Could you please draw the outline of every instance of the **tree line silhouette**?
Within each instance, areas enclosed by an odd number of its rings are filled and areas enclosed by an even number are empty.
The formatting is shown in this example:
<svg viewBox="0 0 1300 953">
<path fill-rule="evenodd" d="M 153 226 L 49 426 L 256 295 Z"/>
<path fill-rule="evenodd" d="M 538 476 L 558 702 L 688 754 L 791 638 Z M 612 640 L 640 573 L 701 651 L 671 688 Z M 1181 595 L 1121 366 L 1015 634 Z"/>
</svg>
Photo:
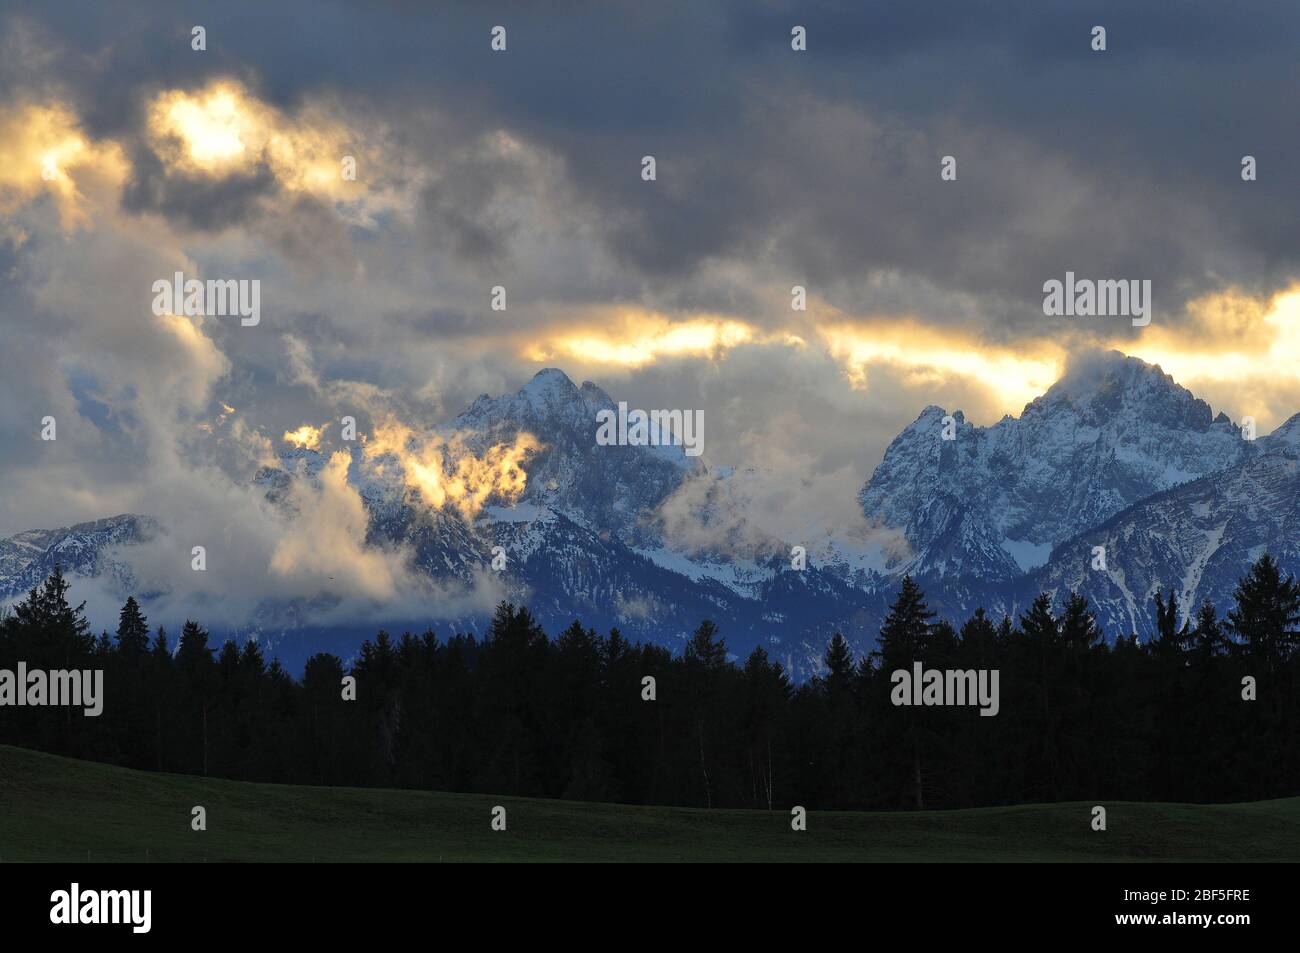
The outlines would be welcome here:
<svg viewBox="0 0 1300 953">
<path fill-rule="evenodd" d="M 576 622 L 550 640 L 527 608 L 501 603 L 485 636 L 379 635 L 364 641 L 350 667 L 333 654 L 315 654 L 296 680 L 252 640 L 213 646 L 201 625 L 187 620 L 175 645 L 161 627 L 153 636 L 135 598 L 126 600 L 115 637 L 91 635 L 82 608 L 68 604 L 68 584 L 58 569 L 0 620 L 0 669 L 103 669 L 105 711 L 93 719 L 72 708 L 0 707 L 0 742 L 133 767 L 268 782 L 396 787 L 640 803 L 761 808 L 874 809 L 956 807 L 1065 800 L 1117 799 L 1219 802 L 1297 795 L 1300 786 L 1300 585 L 1265 555 L 1237 585 L 1234 607 L 1223 620 L 1208 602 L 1183 626 L 1175 596 L 1153 600 L 1158 637 L 1105 639 L 1082 596 L 1070 595 L 1058 616 L 1045 593 L 1016 621 L 990 619 L 981 608 L 957 629 L 931 612 L 917 583 L 905 578 L 882 626 L 877 650 L 858 659 L 838 632 L 830 639 L 819 675 L 798 686 L 761 647 L 735 665 L 717 626 L 704 620 L 677 657 L 661 646 L 628 642 L 616 629 L 604 637 Z M 891 673 L 917 660 L 928 668 L 1000 670 L 1000 712 L 982 718 L 975 707 L 900 707 L 891 703 Z M 355 678 L 355 700 L 344 700 L 344 678 Z M 1247 676 L 1255 681 L 1255 700 L 1243 698 Z"/>
</svg>

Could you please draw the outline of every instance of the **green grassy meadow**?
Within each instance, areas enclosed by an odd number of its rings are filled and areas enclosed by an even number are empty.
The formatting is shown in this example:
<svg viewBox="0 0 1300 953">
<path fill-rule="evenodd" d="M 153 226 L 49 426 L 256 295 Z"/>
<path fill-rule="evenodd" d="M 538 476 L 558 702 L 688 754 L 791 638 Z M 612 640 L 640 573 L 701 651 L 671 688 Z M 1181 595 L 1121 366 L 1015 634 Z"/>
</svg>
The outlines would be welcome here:
<svg viewBox="0 0 1300 953">
<path fill-rule="evenodd" d="M 136 771 L 0 745 L 0 861 L 111 862 L 668 861 L 1300 861 L 1300 798 L 1222 805 L 1110 802 L 1105 833 L 1090 830 L 1090 804 L 1072 803 L 929 812 L 810 812 L 806 832 L 791 831 L 789 810 L 755 811 L 631 806 L 432 792 L 259 784 Z M 489 820 L 495 804 L 507 808 L 507 831 L 492 831 Z M 191 831 L 191 808 L 206 807 L 208 830 Z"/>
</svg>

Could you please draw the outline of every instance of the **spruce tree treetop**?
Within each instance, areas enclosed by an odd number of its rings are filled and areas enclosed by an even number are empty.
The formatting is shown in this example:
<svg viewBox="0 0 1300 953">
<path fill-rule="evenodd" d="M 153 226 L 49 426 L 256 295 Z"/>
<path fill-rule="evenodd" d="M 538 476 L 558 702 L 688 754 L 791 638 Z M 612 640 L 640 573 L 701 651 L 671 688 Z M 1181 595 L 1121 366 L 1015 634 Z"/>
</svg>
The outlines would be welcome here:
<svg viewBox="0 0 1300 953">
<path fill-rule="evenodd" d="M 685 658 L 689 661 L 695 662 L 710 670 L 718 669 L 725 665 L 727 652 L 725 640 L 718 636 L 718 627 L 710 620 L 705 619 L 695 630 L 685 649 Z"/>
<path fill-rule="evenodd" d="M 266 669 L 263 653 L 256 639 L 247 638 L 241 651 L 239 661 L 241 671 L 255 675 L 261 675 Z"/>
<path fill-rule="evenodd" d="M 838 684 L 847 684 L 851 679 L 854 667 L 854 659 L 851 649 L 841 633 L 837 631 L 832 635 L 825 657 L 825 663 L 829 671 L 827 681 Z"/>
<path fill-rule="evenodd" d="M 119 649 L 123 654 L 129 657 L 141 656 L 149 650 L 149 634 L 147 620 L 133 596 L 127 599 L 120 612 L 119 621 L 116 637 Z"/>
<path fill-rule="evenodd" d="M 1224 632 L 1213 603 L 1206 599 L 1198 610 L 1195 621 L 1195 626 L 1191 634 L 1191 649 L 1200 659 L 1204 660 L 1227 654 L 1231 648 L 1231 643 Z"/>
<path fill-rule="evenodd" d="M 1253 657 L 1275 664 L 1288 660 L 1300 644 L 1300 584 L 1292 576 L 1284 578 L 1275 560 L 1268 554 L 1263 554 L 1241 581 L 1234 592 L 1235 606 L 1228 614 L 1228 627 L 1244 643 L 1246 651 Z"/>
<path fill-rule="evenodd" d="M 177 650 L 177 661 L 185 670 L 193 673 L 202 665 L 211 664 L 213 651 L 208 645 L 209 634 L 199 623 L 187 619 L 183 626 Z"/>
<path fill-rule="evenodd" d="M 1097 627 L 1095 618 L 1085 598 L 1077 593 L 1072 592 L 1066 604 L 1064 612 L 1060 620 L 1060 632 L 1063 642 L 1068 646 L 1075 648 L 1090 648 L 1101 640 L 1102 634 Z"/>
<path fill-rule="evenodd" d="M 922 591 L 909 575 L 902 580 L 898 596 L 892 606 L 880 630 L 879 653 L 887 670 L 911 666 L 913 661 L 921 660 L 928 645 L 935 613 L 928 608 Z"/>
<path fill-rule="evenodd" d="M 1021 616 L 1020 623 L 1021 630 L 1032 642 L 1047 643 L 1055 641 L 1059 635 L 1058 623 L 1052 612 L 1052 597 L 1046 593 L 1040 593 L 1026 613 Z"/>
<path fill-rule="evenodd" d="M 14 619 L 21 625 L 37 627 L 77 636 L 85 636 L 90 626 L 84 616 L 84 602 L 74 608 L 68 603 L 67 595 L 69 584 L 63 575 L 60 566 L 56 564 L 50 576 L 40 585 L 30 590 L 27 599 L 14 606 Z"/>
<path fill-rule="evenodd" d="M 84 614 L 84 602 L 74 608 L 67 600 L 69 585 L 57 564 L 45 582 L 30 591 L 27 598 L 13 606 L 12 623 L 28 662 L 32 664 L 43 659 L 66 666 L 74 663 L 77 658 L 88 656 L 95 651 L 95 637 L 89 633 L 89 624 Z"/>
</svg>

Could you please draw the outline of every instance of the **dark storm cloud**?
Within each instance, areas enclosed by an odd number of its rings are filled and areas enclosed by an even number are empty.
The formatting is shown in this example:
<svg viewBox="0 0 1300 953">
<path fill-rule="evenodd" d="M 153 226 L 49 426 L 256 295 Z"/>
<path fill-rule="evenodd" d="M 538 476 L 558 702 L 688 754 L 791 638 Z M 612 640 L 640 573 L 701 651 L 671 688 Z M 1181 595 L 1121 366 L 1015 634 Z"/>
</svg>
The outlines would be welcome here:
<svg viewBox="0 0 1300 953">
<path fill-rule="evenodd" d="M 334 211 L 317 198 L 301 194 L 273 208 L 260 207 L 258 221 L 253 224 L 253 230 L 263 235 L 288 260 L 309 273 L 323 275 L 333 269 L 342 274 L 349 273 L 353 260 L 346 229 Z"/>
<path fill-rule="evenodd" d="M 129 212 L 156 212 L 182 221 L 191 228 L 202 230 L 219 230 L 235 225 L 242 225 L 261 214 L 261 201 L 279 190 L 272 170 L 264 163 L 258 164 L 247 174 L 234 173 L 217 178 L 200 174 L 190 175 L 168 170 L 149 148 L 142 145 L 134 150 L 131 159 L 132 175 L 123 188 L 122 205 Z"/>
<path fill-rule="evenodd" d="M 639 280 L 671 292 L 713 260 L 760 261 L 851 297 L 855 279 L 875 269 L 898 270 L 945 289 L 984 296 L 990 312 L 1032 311 L 1043 281 L 1064 271 L 1152 278 L 1166 310 L 1226 278 L 1259 290 L 1296 274 L 1300 218 L 1286 174 L 1300 143 L 1288 100 L 1298 77 L 1294 52 L 1300 9 L 1272 3 L 1223 4 L 919 3 L 877 5 L 737 2 L 717 4 L 385 4 L 307 3 L 191 5 L 96 4 L 70 15 L 55 7 L 23 13 L 76 52 L 60 68 L 94 134 L 114 134 L 138 119 L 138 91 L 234 74 L 282 109 L 321 89 L 362 102 L 435 158 L 448 146 L 408 117 L 430 107 L 446 113 L 469 136 L 504 127 L 562 158 L 572 187 L 613 258 Z M 472 261 L 499 261 L 508 253 L 513 223 L 491 201 L 513 172 L 507 163 L 455 163 L 424 191 L 421 233 L 431 248 Z M 234 183 L 222 194 L 161 188 L 145 167 L 128 196 L 135 205 L 228 221 L 259 182 Z M 487 31 L 498 22 L 508 28 L 509 53 L 490 54 Z M 795 22 L 809 27 L 809 53 L 791 54 L 788 31 Z M 1246 152 L 1260 157 L 1260 181 L 1243 185 L 1238 164 Z M 937 162 L 948 153 L 959 159 L 958 182 L 940 183 Z M 1092 24 L 1106 25 L 1110 50 L 1094 54 L 1087 45 Z M 189 24 L 208 28 L 208 53 L 189 51 Z M 640 156 L 659 161 L 659 182 L 640 181 Z"/>
<path fill-rule="evenodd" d="M 421 229 L 429 247 L 470 262 L 497 263 L 505 257 L 509 241 L 518 224 L 498 203 L 498 198 L 527 187 L 526 173 L 515 163 L 497 156 L 466 155 L 441 168 L 436 180 L 425 187 L 421 195 Z"/>
<path fill-rule="evenodd" d="M 481 333 L 482 315 L 468 310 L 445 308 L 438 308 L 422 315 L 404 316 L 399 319 L 413 330 L 424 335 L 452 338 L 463 336 L 470 336 Z"/>
</svg>

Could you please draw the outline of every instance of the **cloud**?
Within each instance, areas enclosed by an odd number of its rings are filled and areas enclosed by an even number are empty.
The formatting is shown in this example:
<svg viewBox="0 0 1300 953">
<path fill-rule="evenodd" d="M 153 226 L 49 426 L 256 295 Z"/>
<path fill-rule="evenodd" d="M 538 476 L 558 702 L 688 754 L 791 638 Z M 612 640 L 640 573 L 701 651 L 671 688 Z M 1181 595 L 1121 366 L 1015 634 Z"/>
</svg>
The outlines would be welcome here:
<svg viewBox="0 0 1300 953">
<path fill-rule="evenodd" d="M 286 431 L 283 436 L 283 440 L 295 447 L 313 450 L 320 449 L 321 428 L 312 426 L 308 424 L 304 424 L 293 431 Z"/>
<path fill-rule="evenodd" d="M 524 354 L 529 360 L 544 364 L 556 360 L 571 360 L 590 366 L 636 367 L 668 357 L 720 358 L 726 350 L 755 339 L 755 330 L 744 321 L 725 316 L 689 314 L 672 317 L 624 306 L 609 309 L 588 308 L 586 316 L 575 315 L 570 324 L 547 330 L 547 337 L 541 341 L 524 343 Z"/>
<path fill-rule="evenodd" d="M 1252 416 L 1263 432 L 1272 429 L 1300 410 L 1300 284 L 1269 297 L 1253 297 L 1235 289 L 1198 299 L 1189 305 L 1189 324 L 1194 333 L 1161 327 L 1126 347 L 1126 352 L 1160 366 L 1180 383 L 1219 408 L 1228 408 L 1234 417 Z"/>
<path fill-rule="evenodd" d="M 305 192 L 341 201 L 360 198 L 366 191 L 367 177 L 350 174 L 345 158 L 352 155 L 351 143 L 361 134 L 331 114 L 333 109 L 313 99 L 291 115 L 260 100 L 239 81 L 219 78 L 198 89 L 169 89 L 154 96 L 146 106 L 145 141 L 167 170 L 193 177 L 225 178 L 266 168 L 281 188 L 291 192 Z"/>
<path fill-rule="evenodd" d="M 110 0 L 71 15 L 52 6 L 0 16 L 0 292 L 4 297 L 0 416 L 0 534 L 132 511 L 155 514 L 169 533 L 141 555 L 140 572 L 181 602 L 192 596 L 237 619 L 275 592 L 302 599 L 318 614 L 362 612 L 368 600 L 408 598 L 403 553 L 369 553 L 357 538 L 356 502 L 336 475 L 300 491 L 299 510 L 325 507 L 337 525 L 318 528 L 267 506 L 250 480 L 290 435 L 332 454 L 343 414 L 369 434 L 390 419 L 408 429 L 401 446 L 444 493 L 467 473 L 423 438 L 481 394 L 513 390 L 544 364 L 593 380 L 633 406 L 703 409 L 712 477 L 686 485 L 657 516 L 691 547 L 842 536 L 876 540 L 853 499 L 890 441 L 924 406 L 936 402 L 987 424 L 1024 406 L 1078 353 L 1105 346 L 1151 360 L 1232 416 L 1255 415 L 1263 431 L 1300 409 L 1295 284 L 1300 278 L 1297 197 L 1281 164 L 1300 149 L 1300 129 L 1285 122 L 1298 12 L 1279 4 L 1251 3 L 1229 18 L 1208 1 L 1172 8 L 1102 5 L 1114 48 L 1103 58 L 1087 50 L 1087 24 L 1070 2 L 1012 4 L 993 13 L 958 2 L 927 5 L 660 4 L 629 10 L 588 5 L 570 16 L 507 3 L 510 52 L 493 55 L 482 19 L 472 8 L 227 3 L 206 12 L 210 51 L 196 55 L 176 19 Z M 1156 311 L 1150 327 L 1043 316 L 1041 283 L 1064 274 L 1152 279 Z M 151 315 L 151 282 L 180 270 L 188 276 L 260 279 L 263 323 Z M 809 27 L 808 54 L 788 50 L 794 16 Z M 489 577 L 446 601 L 488 599 L 497 583 Z M 188 569 L 191 545 L 211 550 L 207 575 Z M 1259 181 L 1240 181 L 1242 154 L 1259 157 Z M 37 439 L 43 415 L 58 417 L 58 442 Z M 808 287 L 808 311 L 790 310 L 793 284 Z M 942 156 L 957 157 L 957 181 L 939 180 Z M 644 154 L 657 156 L 658 181 L 639 178 Z M 490 310 L 492 286 L 507 287 L 508 310 Z"/>
<path fill-rule="evenodd" d="M 319 585 L 329 581 L 338 583 L 337 589 L 344 594 L 355 594 L 381 603 L 393 601 L 402 591 L 415 588 L 408 562 L 401 554 L 367 543 L 368 516 L 360 496 L 347 480 L 351 456 L 341 451 L 331 454 L 317 481 L 292 482 L 287 503 L 299 514 L 311 514 L 291 530 L 280 535 L 270 559 L 270 571 L 282 580 L 312 576 Z"/>
<path fill-rule="evenodd" d="M 531 433 L 517 432 L 508 442 L 498 442 L 476 447 L 458 433 L 448 437 L 432 432 L 419 433 L 395 418 L 388 417 L 377 425 L 364 442 L 364 455 L 372 468 L 382 476 L 391 470 L 432 509 L 454 508 L 465 521 L 472 521 L 487 503 L 510 505 L 522 495 L 527 481 L 525 462 L 542 447 Z"/>
<path fill-rule="evenodd" d="M 286 497 L 273 504 L 258 484 L 234 484 L 219 473 L 201 468 L 187 469 L 184 484 L 170 490 L 156 488 L 155 512 L 166 514 L 159 532 L 148 542 L 116 549 L 108 556 L 127 567 L 135 582 L 134 592 L 149 594 L 150 611 L 160 619 L 195 616 L 211 626 L 234 629 L 252 626 L 355 623 L 375 618 L 402 619 L 450 618 L 487 612 L 505 595 L 499 580 L 484 570 L 466 582 L 433 580 L 413 568 L 413 552 L 404 545 L 383 546 L 367 538 L 368 518 L 358 490 L 348 482 L 349 454 L 336 451 L 314 478 L 303 475 L 290 483 Z M 124 594 L 96 583 L 103 605 L 94 607 L 101 614 Z M 207 568 L 195 572 L 191 563 L 193 546 L 203 546 Z"/>
<path fill-rule="evenodd" d="M 75 115 L 63 103 L 0 103 L 0 214 L 11 215 L 21 206 L 48 195 L 57 207 L 61 225 L 65 231 L 88 226 L 96 201 L 103 202 L 105 193 L 119 185 L 126 173 L 126 165 L 121 148 L 115 142 L 98 142 L 87 136 Z"/>
</svg>

